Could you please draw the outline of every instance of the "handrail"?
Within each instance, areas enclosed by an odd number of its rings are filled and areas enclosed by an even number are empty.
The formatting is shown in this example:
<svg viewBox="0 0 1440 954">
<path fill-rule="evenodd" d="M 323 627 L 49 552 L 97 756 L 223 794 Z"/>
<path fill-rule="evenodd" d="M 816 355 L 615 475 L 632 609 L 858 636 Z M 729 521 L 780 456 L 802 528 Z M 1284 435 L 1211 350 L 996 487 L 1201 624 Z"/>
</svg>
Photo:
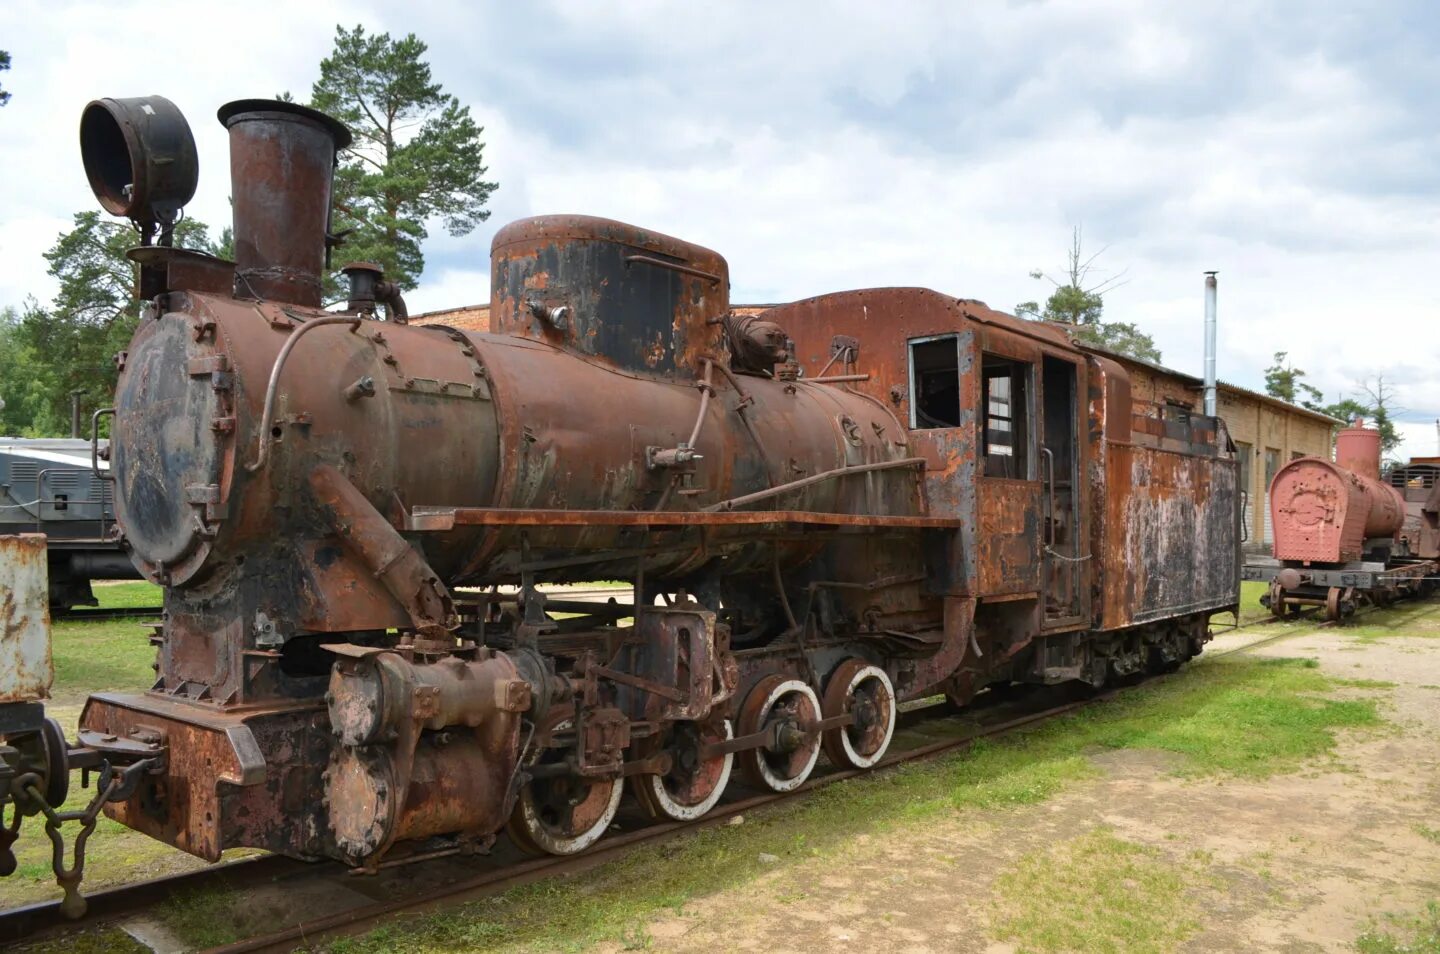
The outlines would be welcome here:
<svg viewBox="0 0 1440 954">
<path fill-rule="evenodd" d="M 93 476 L 103 481 L 115 481 L 113 471 L 102 472 L 99 468 L 99 422 L 102 416 L 116 414 L 116 407 L 99 408 L 92 414 L 91 437 L 91 466 Z M 102 511 L 103 509 L 103 493 L 102 495 Z"/>
<path fill-rule="evenodd" d="M 268 439 L 273 422 L 275 404 L 281 372 L 291 353 L 301 338 L 315 328 L 342 323 L 351 324 L 352 332 L 362 323 L 360 318 L 348 316 L 332 316 L 310 319 L 296 329 L 281 349 L 277 357 L 268 382 L 265 401 L 257 441 L 257 452 L 255 460 L 246 466 L 247 471 L 253 473 L 265 465 L 268 460 L 270 443 Z"/>
<path fill-rule="evenodd" d="M 733 498 L 702 508 L 704 512 L 722 512 L 777 496 L 831 479 L 853 474 L 909 467 L 926 467 L 927 461 L 922 456 L 894 460 L 847 466 L 826 471 L 774 486 L 768 489 Z"/>
<path fill-rule="evenodd" d="M 1048 447 L 1041 446 L 1040 452 L 1044 459 L 1044 468 L 1045 474 L 1042 478 L 1046 502 L 1046 519 L 1045 528 L 1042 534 L 1042 542 L 1047 546 L 1054 545 L 1054 454 Z"/>
<path fill-rule="evenodd" d="M 712 384 L 712 371 L 714 363 L 710 358 L 703 358 L 705 368 L 702 380 L 698 386 L 702 392 L 702 397 L 696 421 L 688 440 L 685 445 L 690 448 L 695 448 L 708 410 L 710 400 L 714 390 Z"/>
<path fill-rule="evenodd" d="M 624 260 L 627 265 L 633 262 L 641 263 L 669 269 L 682 273 L 705 279 L 716 285 L 721 284 L 721 276 L 689 266 L 649 256 L 635 254 L 627 256 Z"/>
</svg>

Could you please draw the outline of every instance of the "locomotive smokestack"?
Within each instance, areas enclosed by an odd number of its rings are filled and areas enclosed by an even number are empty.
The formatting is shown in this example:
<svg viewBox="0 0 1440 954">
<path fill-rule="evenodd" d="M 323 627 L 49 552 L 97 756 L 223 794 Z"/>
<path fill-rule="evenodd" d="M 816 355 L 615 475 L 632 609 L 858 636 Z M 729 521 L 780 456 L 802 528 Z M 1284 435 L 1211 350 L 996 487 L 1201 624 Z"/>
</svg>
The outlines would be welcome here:
<svg viewBox="0 0 1440 954">
<path fill-rule="evenodd" d="M 1365 427 L 1363 419 L 1356 419 L 1349 427 L 1338 430 L 1335 443 L 1335 463 L 1342 468 L 1369 478 L 1374 481 L 1380 481 L 1382 445 L 1382 435 L 1378 428 Z"/>
<path fill-rule="evenodd" d="M 240 100 L 223 106 L 217 115 L 230 134 L 234 242 L 236 265 L 235 294 L 240 297 L 278 300 L 316 308 L 322 304 L 322 272 L 325 262 L 333 176 L 337 151 L 350 145 L 350 130 L 327 114 L 292 103 L 264 100 Z"/>
<path fill-rule="evenodd" d="M 1213 418 L 1218 413 L 1216 362 L 1217 340 L 1217 271 L 1207 271 L 1205 285 L 1205 345 L 1204 368 L 1204 413 Z"/>
</svg>

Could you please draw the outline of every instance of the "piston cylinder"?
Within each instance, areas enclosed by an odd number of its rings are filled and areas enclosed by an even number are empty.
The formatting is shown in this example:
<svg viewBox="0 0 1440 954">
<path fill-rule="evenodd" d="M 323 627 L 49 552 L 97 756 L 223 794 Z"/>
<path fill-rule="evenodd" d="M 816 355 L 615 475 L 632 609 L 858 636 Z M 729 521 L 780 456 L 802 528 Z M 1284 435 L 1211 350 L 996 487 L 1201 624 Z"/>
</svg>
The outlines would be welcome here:
<svg viewBox="0 0 1440 954">
<path fill-rule="evenodd" d="M 426 735 L 418 744 L 408 778 L 400 778 L 394 752 L 385 746 L 338 747 L 325 774 L 325 798 L 331 832 L 338 847 L 354 860 L 360 860 L 392 841 L 468 832 L 487 834 L 502 826 L 508 804 L 506 793 L 518 759 L 519 734 L 517 729 L 490 743 L 465 730 Z"/>
<path fill-rule="evenodd" d="M 364 745 L 394 738 L 407 721 L 416 720 L 423 729 L 436 730 L 448 727 L 489 728 L 493 725 L 503 734 L 520 714 L 528 710 L 536 693 L 512 660 L 502 652 L 472 662 L 453 656 L 434 663 L 416 664 L 393 652 L 374 652 L 357 658 L 343 659 L 333 667 L 327 700 L 332 730 L 344 746 Z"/>
</svg>

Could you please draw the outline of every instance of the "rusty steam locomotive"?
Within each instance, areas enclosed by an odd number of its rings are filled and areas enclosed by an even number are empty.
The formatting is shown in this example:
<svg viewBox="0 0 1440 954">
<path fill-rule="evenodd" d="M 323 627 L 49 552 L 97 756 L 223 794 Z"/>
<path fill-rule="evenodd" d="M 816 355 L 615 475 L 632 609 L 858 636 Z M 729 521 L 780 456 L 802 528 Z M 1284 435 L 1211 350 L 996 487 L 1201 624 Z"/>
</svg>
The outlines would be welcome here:
<svg viewBox="0 0 1440 954">
<path fill-rule="evenodd" d="M 652 815 L 689 820 L 716 805 L 736 768 L 750 785 L 783 792 L 803 784 L 824 752 L 834 764 L 869 768 L 887 752 L 900 702 L 943 691 L 961 705 L 991 685 L 1105 680 L 1178 666 L 1206 643 L 1208 617 L 1238 605 L 1240 508 L 1234 452 L 1221 421 L 1132 392 L 1125 369 L 1049 327 L 923 289 L 879 289 L 821 296 L 744 318 L 730 312 L 726 260 L 709 250 L 630 225 L 577 215 L 525 219 L 501 229 L 492 246 L 492 334 L 405 324 L 403 299 L 372 265 L 352 265 L 345 311 L 321 308 L 332 168 L 350 134 L 329 117 L 290 103 L 244 100 L 219 110 L 230 137 L 236 262 L 166 247 L 164 232 L 194 188 L 195 151 L 182 117 L 165 99 L 93 102 L 81 122 L 86 165 L 101 203 L 162 241 L 137 250 L 146 313 L 122 360 L 112 431 L 116 516 L 137 566 L 166 592 L 152 688 L 91 696 L 81 718 L 81 743 L 115 765 L 145 763 L 105 807 L 120 822 L 210 860 L 237 845 L 374 867 L 420 838 L 481 850 L 502 830 L 538 852 L 577 853 L 607 830 L 627 789 Z M 627 580 L 634 602 L 598 604 L 545 596 L 541 583 Z"/>
<path fill-rule="evenodd" d="M 1310 456 L 1293 460 L 1274 474 L 1269 489 L 1270 520 L 1274 531 L 1273 558 L 1254 558 L 1243 567 L 1243 578 L 1270 584 L 1260 601 L 1282 618 L 1312 606 L 1322 607 L 1327 618 L 1336 622 L 1352 614 L 1361 601 L 1382 605 L 1396 599 L 1429 593 L 1440 566 L 1440 493 L 1416 502 L 1415 519 L 1407 529 L 1407 494 L 1381 477 L 1381 432 L 1358 421 L 1336 434 L 1335 461 Z"/>
</svg>

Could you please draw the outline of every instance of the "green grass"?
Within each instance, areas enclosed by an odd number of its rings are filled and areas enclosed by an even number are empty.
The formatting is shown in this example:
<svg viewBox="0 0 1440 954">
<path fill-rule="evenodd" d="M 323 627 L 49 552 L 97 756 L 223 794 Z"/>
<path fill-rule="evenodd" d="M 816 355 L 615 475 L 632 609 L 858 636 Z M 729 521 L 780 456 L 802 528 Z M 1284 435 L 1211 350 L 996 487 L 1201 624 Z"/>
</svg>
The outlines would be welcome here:
<svg viewBox="0 0 1440 954">
<path fill-rule="evenodd" d="M 101 608 L 111 609 L 128 608 L 152 608 L 160 606 L 163 600 L 162 590 L 159 586 L 146 582 L 95 583 L 92 588 Z"/>
<path fill-rule="evenodd" d="M 964 754 L 913 765 L 826 787 L 797 805 L 751 815 L 742 826 L 713 828 L 676 842 L 640 848 L 593 871 L 569 879 L 537 882 L 447 913 L 386 928 L 361 938 L 338 941 L 329 949 L 352 954 L 397 950 L 428 952 L 475 950 L 528 951 L 579 950 L 603 941 L 626 943 L 645 937 L 644 926 L 659 913 L 678 910 L 693 899 L 748 882 L 759 874 L 804 858 L 836 856 L 859 836 L 931 819 L 952 818 L 981 809 L 999 810 L 1039 802 L 1097 771 L 1088 755 L 1098 749 L 1159 749 L 1173 754 L 1179 774 L 1257 777 L 1287 771 L 1331 750 L 1340 730 L 1379 726 L 1376 700 L 1325 698 L 1337 686 L 1309 661 L 1235 656 L 1195 665 L 1182 677 L 1137 688 L 1116 700 L 1049 721 L 1030 731 L 977 746 Z M 1153 857 L 1122 856 L 1149 871 Z M 764 865 L 757 859 L 762 852 L 779 855 L 778 865 Z"/>
<path fill-rule="evenodd" d="M 1270 610 L 1259 603 L 1260 596 L 1268 592 L 1269 584 L 1256 581 L 1241 582 L 1240 619 L 1241 625 L 1258 621 L 1271 616 Z"/>
<path fill-rule="evenodd" d="M 1348 688 L 1367 689 L 1392 689 L 1397 687 L 1397 683 L 1392 681 L 1361 678 L 1334 678 L 1336 685 Z"/>
<path fill-rule="evenodd" d="M 1198 900 L 1188 888 L 1196 879 L 1198 867 L 1194 860 L 1183 866 L 1169 861 L 1160 851 L 1120 839 L 1108 830 L 1098 829 L 1045 851 L 1032 853 L 997 877 L 995 888 L 1000 905 L 991 925 L 997 939 L 1016 942 L 1021 951 L 1046 954 L 1081 950 L 1122 954 L 1171 951 L 1199 930 Z"/>
<path fill-rule="evenodd" d="M 74 932 L 52 941 L 38 943 L 21 948 L 24 954 L 151 954 L 152 948 L 133 939 L 121 929 L 111 927 Z"/>
<path fill-rule="evenodd" d="M 78 705 L 91 692 L 110 690 L 144 691 L 155 682 L 155 649 L 149 642 L 150 627 L 133 620 L 109 620 L 94 622 L 57 621 L 52 627 L 52 659 L 56 670 L 51 701 L 60 706 Z"/>
<path fill-rule="evenodd" d="M 1343 634 L 1362 644 L 1393 637 L 1440 638 L 1440 604 L 1433 600 L 1412 600 L 1401 603 L 1382 612 L 1367 613 L 1354 622 L 1343 627 Z"/>
<path fill-rule="evenodd" d="M 1405 918 L 1389 915 L 1384 919 L 1386 926 L 1375 923 L 1357 938 L 1354 948 L 1361 954 L 1440 954 L 1440 900 L 1432 900 L 1427 904 L 1426 913 L 1415 917 Z"/>
<path fill-rule="evenodd" d="M 1421 824 L 1416 826 L 1415 830 L 1424 838 L 1437 844 L 1440 844 L 1440 830 L 1432 827 Z"/>
<path fill-rule="evenodd" d="M 78 705 L 89 694 L 96 691 L 148 689 L 155 682 L 155 651 L 148 641 L 150 628 L 139 620 L 59 621 L 52 624 L 52 656 L 56 677 L 52 689 L 52 703 L 61 706 Z M 160 588 L 148 583 L 118 583 L 94 586 L 101 608 L 153 607 L 161 604 Z"/>
<path fill-rule="evenodd" d="M 159 910 L 159 917 L 176 936 L 183 938 L 188 948 L 201 949 L 222 946 L 254 930 L 256 923 L 256 912 L 242 903 L 237 907 L 234 903 L 233 893 L 212 890 L 187 893 L 171 898 Z"/>
</svg>

